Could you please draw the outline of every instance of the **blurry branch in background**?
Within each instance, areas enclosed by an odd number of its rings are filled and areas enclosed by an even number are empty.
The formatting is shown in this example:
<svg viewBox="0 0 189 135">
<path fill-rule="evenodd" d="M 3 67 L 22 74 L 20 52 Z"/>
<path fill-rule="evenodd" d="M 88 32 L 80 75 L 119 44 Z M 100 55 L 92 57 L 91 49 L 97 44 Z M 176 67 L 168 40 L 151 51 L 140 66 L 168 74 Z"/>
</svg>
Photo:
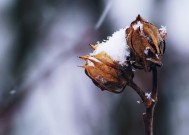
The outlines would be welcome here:
<svg viewBox="0 0 189 135">
<path fill-rule="evenodd" d="M 8 99 L 0 107 L 0 117 L 8 111 L 10 111 L 10 109 L 14 109 L 14 105 L 15 106 L 20 103 L 23 99 L 24 98 L 30 93 L 30 90 L 32 90 L 36 87 L 37 87 L 39 83 L 41 83 L 42 79 L 44 81 L 50 77 L 53 72 L 57 68 L 62 64 L 61 61 L 65 61 L 64 57 L 67 56 L 68 56 L 69 52 L 65 53 L 64 51 L 57 56 L 55 56 L 55 57 L 51 63 L 47 65 L 43 71 L 38 76 L 28 83 L 23 85 L 21 85 L 15 84 L 12 88 L 12 89 L 6 91 L 8 91 L 7 95 Z"/>
<path fill-rule="evenodd" d="M 17 110 L 33 91 L 37 87 L 39 86 L 42 81 L 46 81 L 57 68 L 72 56 L 79 55 L 75 53 L 82 51 L 80 44 L 83 44 L 83 40 L 79 41 L 72 41 L 73 48 L 69 50 L 62 49 L 56 56 L 53 56 L 53 60 L 49 64 L 44 67 L 43 71 L 39 73 L 36 77 L 29 81 L 24 81 L 28 78 L 30 79 L 32 73 L 28 73 L 28 71 L 31 72 L 30 69 L 36 59 L 42 56 L 35 55 L 37 54 L 36 50 L 38 41 L 45 40 L 41 38 L 41 32 L 47 33 L 49 26 L 46 30 L 41 29 L 41 24 L 44 20 L 43 12 L 47 9 L 52 6 L 58 7 L 60 13 L 58 14 L 63 14 L 64 12 L 68 12 L 67 9 L 69 6 L 74 5 L 83 10 L 90 9 L 88 12 L 91 12 L 92 16 L 98 16 L 97 12 L 102 12 L 98 9 L 101 9 L 101 1 L 97 0 L 92 2 L 84 1 L 86 2 L 76 2 L 71 0 L 66 2 L 66 1 L 56 0 L 54 1 L 47 0 L 41 1 L 36 0 L 32 1 L 17 0 L 14 5 L 11 14 L 11 22 L 14 26 L 16 30 L 16 40 L 13 47 L 11 49 L 11 54 L 12 56 L 10 73 L 11 73 L 13 79 L 13 83 L 8 83 L 9 87 L 7 89 L 3 89 L 3 98 L 0 107 L 0 125 L 7 125 L 8 128 L 10 128 L 10 124 L 5 120 L 8 119 L 11 121 L 12 116 Z M 91 32 L 88 34 L 92 35 L 95 31 L 88 31 L 85 33 Z M 63 48 L 67 45 L 62 43 Z M 89 3 L 91 4 L 90 8 L 88 7 Z M 74 9 L 74 12 L 77 12 L 77 9 Z M 67 40 L 73 40 L 71 39 L 64 39 Z M 62 8 L 63 5 L 66 8 Z M 8 130 L 5 127 L 4 130 Z M 45 45 L 43 46 L 45 50 Z M 38 68 L 34 70 L 39 70 Z M 0 131 L 0 133 L 5 134 Z M 68 20 L 64 22 L 68 22 Z M 72 31 L 72 29 L 69 30 Z"/>
<path fill-rule="evenodd" d="M 104 10 L 103 11 L 103 12 L 100 17 L 98 21 L 95 26 L 95 29 L 98 30 L 100 26 L 101 26 L 105 19 L 108 13 L 112 6 L 113 2 L 114 1 L 110 1 L 106 6 Z"/>
<path fill-rule="evenodd" d="M 10 20 L 13 27 L 16 32 L 14 45 L 13 46 L 10 50 L 11 59 L 10 62 L 10 68 L 9 75 L 12 80 L 8 80 L 7 87 L 3 92 L 2 101 L 0 108 L 0 118 L 4 116 L 2 114 L 8 111 L 9 113 L 10 108 L 14 106 L 21 101 L 25 94 L 18 94 L 21 93 L 26 93 L 26 91 L 20 91 L 20 86 L 22 86 L 24 81 L 24 76 L 28 67 L 27 66 L 29 65 L 27 59 L 30 54 L 34 52 L 30 51 L 34 48 L 34 44 L 32 44 L 36 41 L 38 34 L 38 28 L 40 20 L 41 10 L 42 10 L 41 5 L 37 5 L 37 1 L 32 1 L 16 0 L 14 6 L 13 4 L 12 9 L 10 12 Z"/>
</svg>

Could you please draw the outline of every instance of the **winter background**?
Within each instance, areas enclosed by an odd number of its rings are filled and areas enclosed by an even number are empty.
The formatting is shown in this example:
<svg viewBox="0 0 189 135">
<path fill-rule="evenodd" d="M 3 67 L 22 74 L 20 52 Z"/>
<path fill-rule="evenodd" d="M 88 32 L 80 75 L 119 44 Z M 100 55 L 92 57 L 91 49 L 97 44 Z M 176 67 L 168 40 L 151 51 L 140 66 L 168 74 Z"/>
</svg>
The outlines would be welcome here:
<svg viewBox="0 0 189 135">
<path fill-rule="evenodd" d="M 76 67 L 85 63 L 77 57 L 85 55 L 92 51 L 88 44 L 103 40 L 114 32 L 129 25 L 136 17 L 139 14 L 159 27 L 162 25 L 166 26 L 168 32 L 166 53 L 163 60 L 164 65 L 159 71 L 159 101 L 156 107 L 154 123 L 154 135 L 186 135 L 189 131 L 189 82 L 189 31 L 188 27 L 189 21 L 189 0 L 183 0 L 110 0 L 27 0 L 0 0 L 0 135 L 138 135 L 143 133 L 144 127 L 141 114 L 144 112 L 144 106 L 135 102 L 141 99 L 137 95 L 131 88 L 127 87 L 124 93 L 117 95 L 105 91 L 103 92 L 93 84 L 91 80 L 87 77 L 82 68 Z M 144 89 L 148 90 L 151 86 L 150 80 L 152 75 L 137 71 L 135 81 Z"/>
</svg>

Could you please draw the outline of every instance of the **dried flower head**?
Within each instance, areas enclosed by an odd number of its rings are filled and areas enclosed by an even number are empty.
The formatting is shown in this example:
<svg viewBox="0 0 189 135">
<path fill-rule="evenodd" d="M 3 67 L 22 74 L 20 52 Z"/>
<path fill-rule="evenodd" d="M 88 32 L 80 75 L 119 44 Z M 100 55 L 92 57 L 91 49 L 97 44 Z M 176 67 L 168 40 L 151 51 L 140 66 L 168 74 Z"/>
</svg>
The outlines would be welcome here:
<svg viewBox="0 0 189 135">
<path fill-rule="evenodd" d="M 126 37 L 127 43 L 129 46 L 131 50 L 131 55 L 130 60 L 133 61 L 134 61 L 133 66 L 137 68 L 144 68 L 146 72 L 147 71 L 150 71 L 151 67 L 151 66 L 156 65 L 160 66 L 162 65 L 161 58 L 164 53 L 165 47 L 165 39 L 167 34 L 166 31 L 165 27 L 163 27 L 158 30 L 158 28 L 154 25 L 145 20 L 139 15 L 138 15 L 135 21 L 132 22 L 129 28 L 127 28 L 126 33 Z"/>
<path fill-rule="evenodd" d="M 97 43 L 96 45 L 91 45 L 91 46 L 94 50 L 94 52 L 87 56 L 83 56 L 79 57 L 86 61 L 85 65 L 81 67 L 85 68 L 85 70 L 86 74 L 91 78 L 95 85 L 102 89 L 103 90 L 107 90 L 113 92 L 118 93 L 122 92 L 126 85 L 132 80 L 134 75 L 132 69 L 131 65 L 127 60 L 130 55 L 130 53 L 127 43 L 126 45 L 125 33 L 125 29 L 121 29 L 120 31 L 116 32 L 110 37 L 105 41 L 101 43 Z"/>
<path fill-rule="evenodd" d="M 117 63 L 112 60 L 105 52 L 104 52 L 99 53 L 99 54 L 91 56 L 83 56 L 79 57 L 86 61 L 86 64 L 83 66 L 81 67 L 85 68 L 85 70 L 86 74 L 90 77 L 96 86 L 97 86 L 103 90 L 107 90 L 111 92 L 118 93 L 122 92 L 126 85 L 127 85 L 130 78 L 133 78 L 133 74 L 132 70 L 124 69 L 125 68 L 129 68 L 129 66 L 122 67 Z M 125 74 L 126 74 L 128 78 L 126 78 Z"/>
<path fill-rule="evenodd" d="M 86 61 L 85 65 L 81 67 L 85 69 L 86 74 L 91 78 L 95 85 L 102 89 L 102 90 L 106 90 L 117 93 L 122 92 L 126 85 L 128 85 L 132 83 L 134 75 L 134 68 L 141 69 L 145 69 L 145 71 L 150 71 L 153 66 L 162 66 L 161 57 L 165 50 L 165 39 L 167 34 L 164 26 L 158 30 L 157 27 L 143 19 L 139 14 L 135 21 L 132 22 L 128 28 L 122 29 L 116 32 L 110 37 L 102 42 L 90 46 L 95 50 L 87 56 L 81 56 L 80 58 Z"/>
</svg>

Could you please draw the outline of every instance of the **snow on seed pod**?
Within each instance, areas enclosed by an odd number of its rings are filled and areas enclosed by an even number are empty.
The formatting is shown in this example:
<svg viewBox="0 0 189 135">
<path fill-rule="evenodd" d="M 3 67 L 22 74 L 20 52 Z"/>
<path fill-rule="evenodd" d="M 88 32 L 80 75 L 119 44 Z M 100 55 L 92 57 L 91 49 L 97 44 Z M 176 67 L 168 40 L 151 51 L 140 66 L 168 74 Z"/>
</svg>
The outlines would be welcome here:
<svg viewBox="0 0 189 135">
<path fill-rule="evenodd" d="M 131 51 L 131 55 L 130 60 L 135 61 L 133 64 L 134 67 L 139 68 L 145 69 L 145 71 L 150 71 L 151 67 L 151 66 L 155 65 L 160 66 L 162 65 L 161 58 L 165 50 L 165 40 L 167 33 L 165 27 L 163 27 L 158 30 L 158 29 L 156 26 L 149 22 L 145 20 L 139 15 L 138 15 L 136 19 L 131 23 L 129 28 L 126 29 L 126 39 Z"/>
<path fill-rule="evenodd" d="M 96 86 L 103 90 L 107 90 L 111 92 L 118 93 L 122 92 L 124 90 L 125 86 L 132 82 L 134 75 L 134 68 L 141 69 L 145 69 L 145 71 L 150 71 L 152 66 L 162 66 L 161 58 L 165 51 L 165 39 L 167 35 L 166 28 L 162 26 L 159 30 L 156 26 L 143 19 L 139 14 L 136 19 L 131 23 L 129 27 L 121 29 L 113 34 L 112 36 L 102 42 L 97 42 L 97 44 L 90 46 L 95 50 L 87 56 L 81 56 L 80 58 L 86 61 L 85 66 L 81 66 L 85 69 L 86 74 L 90 77 Z"/>
<path fill-rule="evenodd" d="M 104 42 L 100 43 L 98 43 L 95 45 L 91 45 L 91 46 L 94 50 L 95 51 L 87 56 L 81 56 L 80 58 L 86 61 L 85 65 L 81 67 L 85 69 L 86 74 L 91 78 L 95 85 L 99 87 L 102 90 L 107 90 L 111 92 L 118 93 L 122 92 L 127 84 L 132 80 L 134 76 L 131 64 L 127 61 L 128 57 L 130 57 L 130 51 L 128 45 L 126 44 L 125 33 L 125 29 L 122 29 L 116 32 Z"/>
</svg>

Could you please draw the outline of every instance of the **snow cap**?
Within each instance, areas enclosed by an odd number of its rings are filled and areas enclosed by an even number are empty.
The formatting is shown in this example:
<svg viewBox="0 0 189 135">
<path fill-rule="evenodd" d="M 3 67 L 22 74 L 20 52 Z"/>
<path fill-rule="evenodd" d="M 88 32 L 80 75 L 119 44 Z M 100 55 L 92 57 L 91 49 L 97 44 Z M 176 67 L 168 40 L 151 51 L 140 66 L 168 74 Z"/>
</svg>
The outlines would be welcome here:
<svg viewBox="0 0 189 135">
<path fill-rule="evenodd" d="M 113 59 L 113 61 L 117 61 L 121 65 L 125 63 L 127 57 L 130 56 L 130 52 L 129 47 L 127 44 L 126 39 L 126 32 L 125 34 L 126 29 L 124 28 L 123 28 L 118 31 L 114 33 L 113 34 L 112 36 L 107 38 L 107 40 L 102 41 L 104 42 L 98 43 L 97 41 L 97 46 L 93 53 L 89 54 L 92 55 L 90 56 L 95 55 L 101 52 L 105 52 L 107 55 Z"/>
</svg>

